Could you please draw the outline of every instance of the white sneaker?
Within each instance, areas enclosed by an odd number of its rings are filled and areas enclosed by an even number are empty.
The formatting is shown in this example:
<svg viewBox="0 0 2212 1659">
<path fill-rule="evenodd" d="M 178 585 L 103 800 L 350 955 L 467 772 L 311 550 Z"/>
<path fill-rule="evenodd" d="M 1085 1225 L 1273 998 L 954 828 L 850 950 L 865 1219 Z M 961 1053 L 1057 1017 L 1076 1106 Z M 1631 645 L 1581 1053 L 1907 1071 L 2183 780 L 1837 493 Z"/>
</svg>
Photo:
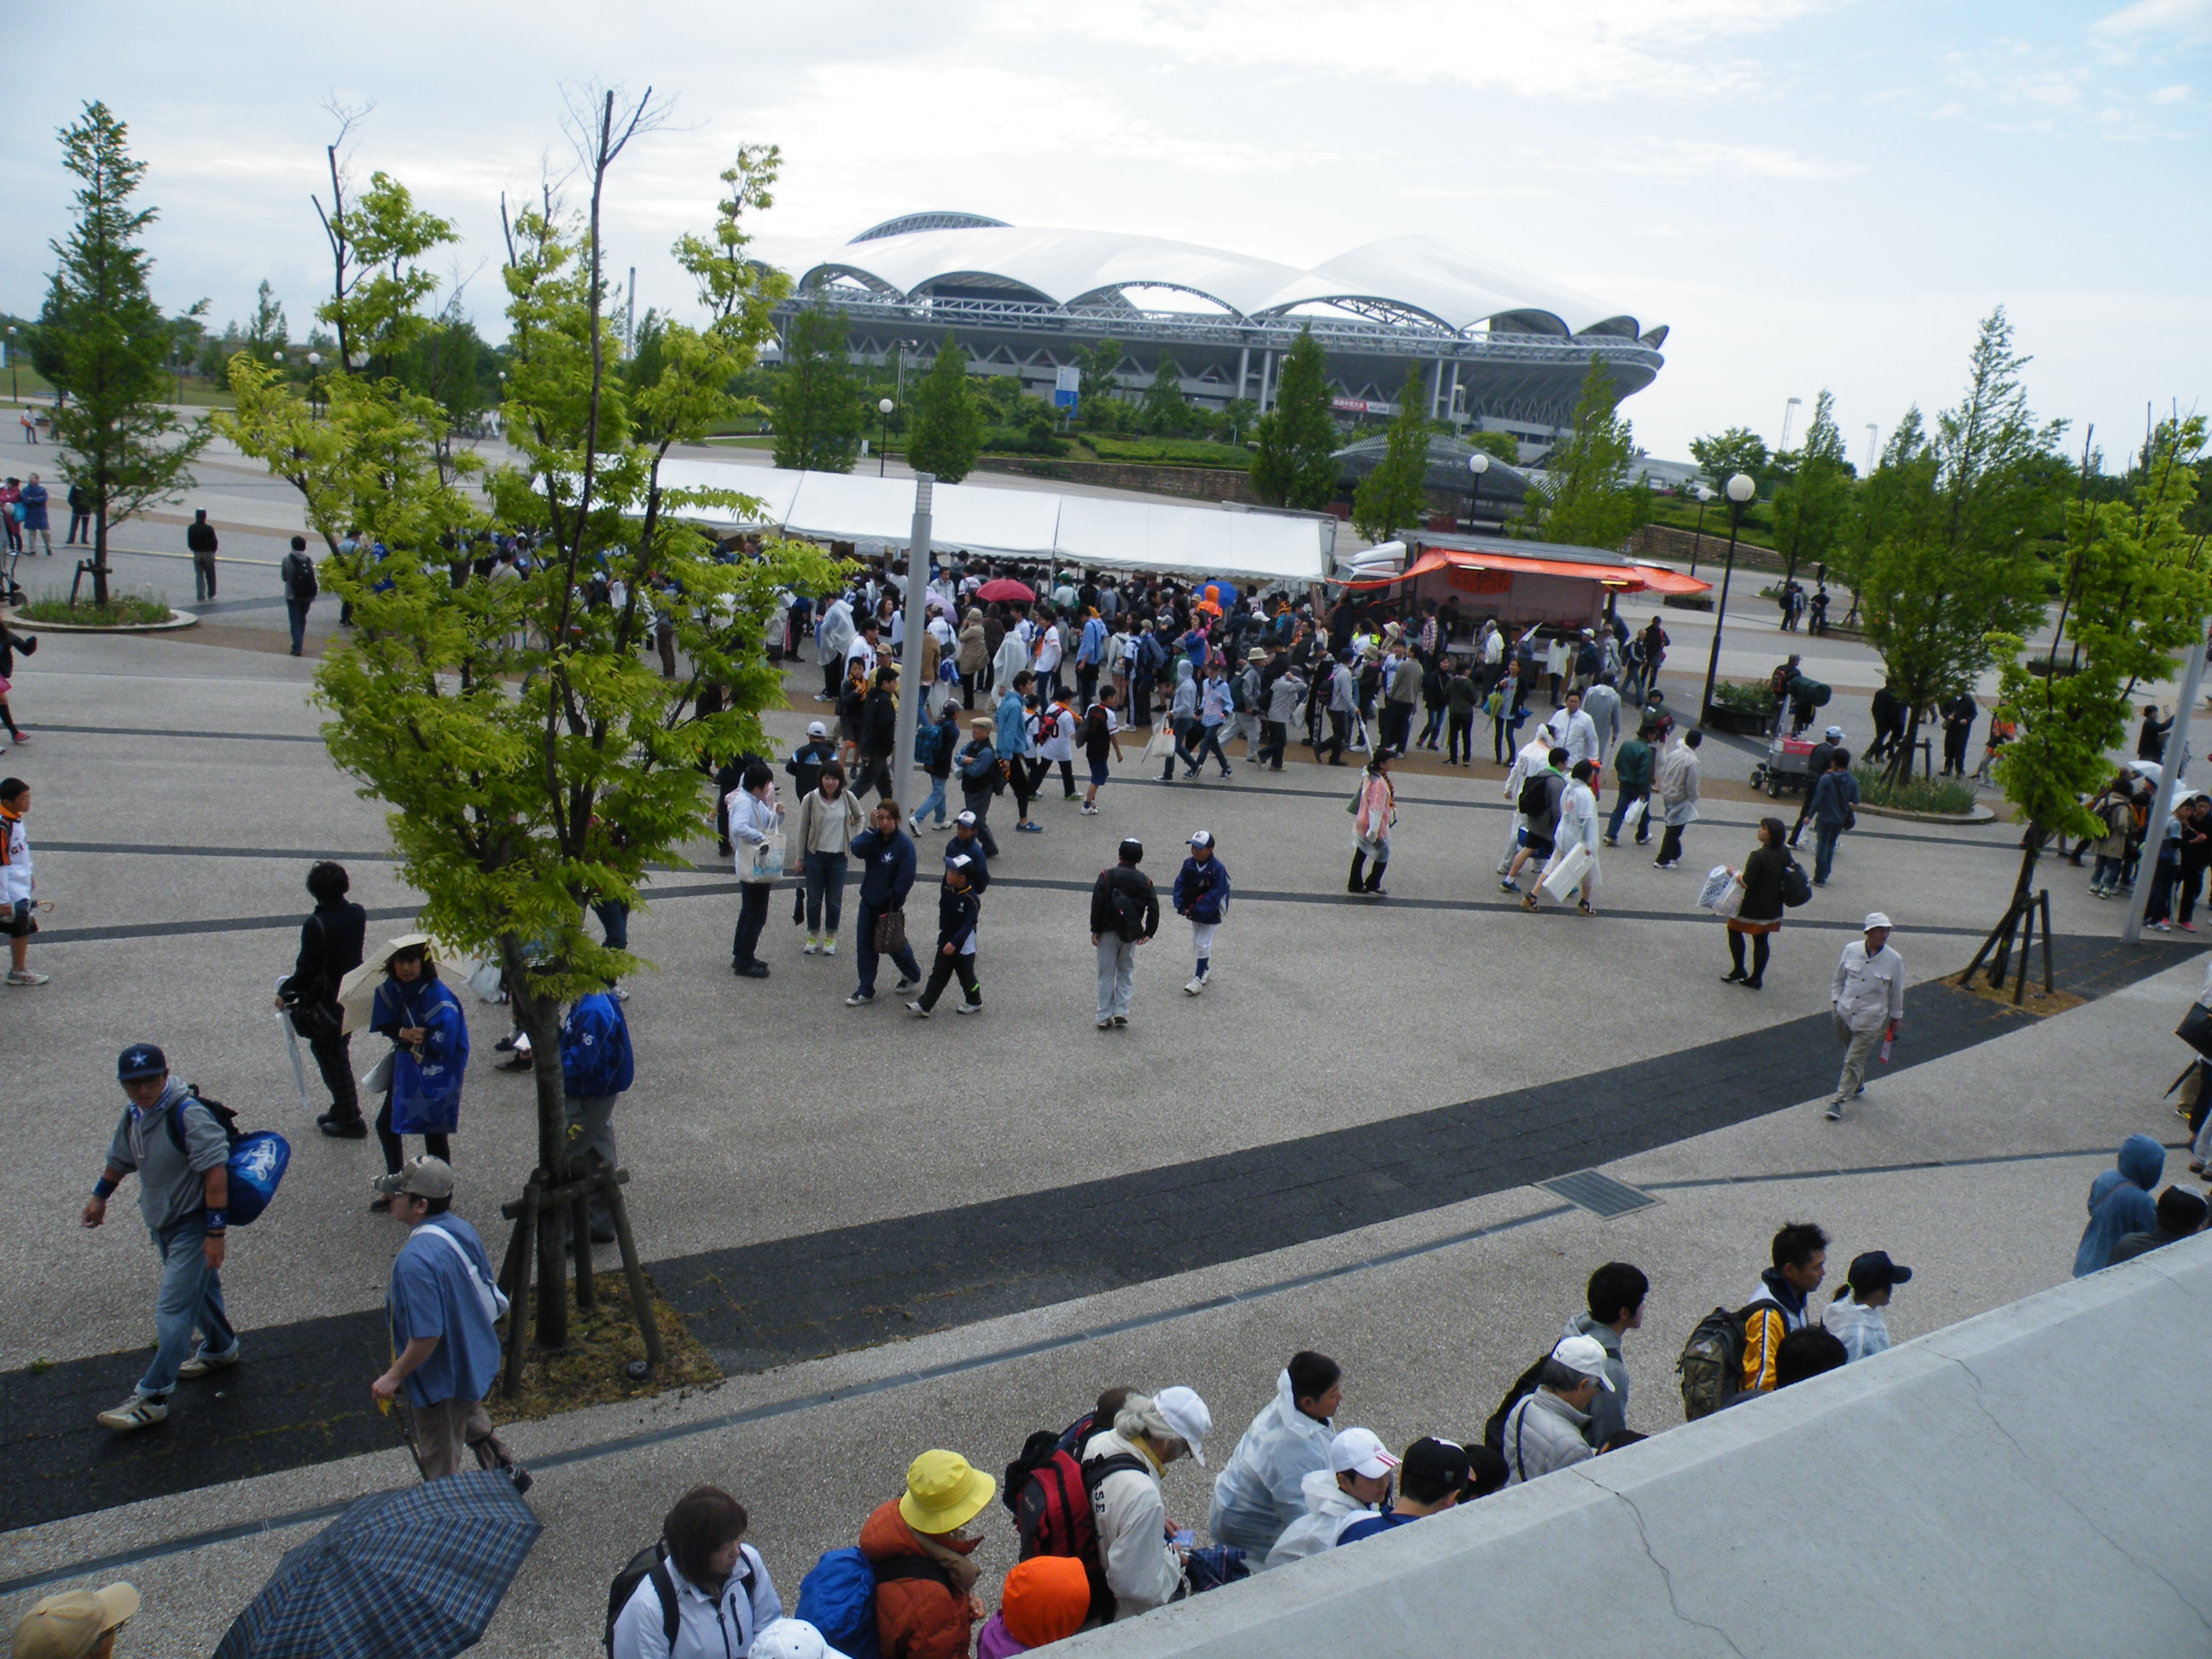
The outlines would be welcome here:
<svg viewBox="0 0 2212 1659">
<path fill-rule="evenodd" d="M 100 1425 L 116 1431 L 126 1431 L 152 1425 L 165 1420 L 169 1410 L 165 1402 L 147 1398 L 135 1393 L 118 1407 L 98 1414 L 96 1420 Z"/>
<path fill-rule="evenodd" d="M 956 1013 L 963 1015 L 972 1015 L 982 1012 L 984 1005 L 980 1000 L 974 1002 L 963 1002 L 956 1007 Z"/>
<path fill-rule="evenodd" d="M 1098 815 L 1099 810 L 1096 805 L 1087 803 L 1082 806 L 1081 811 L 1084 815 L 1094 816 Z"/>
<path fill-rule="evenodd" d="M 835 957 L 837 952 L 837 942 L 834 934 L 823 938 L 821 943 L 821 954 L 826 957 Z"/>
<path fill-rule="evenodd" d="M 33 987 L 42 986 L 49 982 L 50 976 L 42 973 L 20 969 L 10 971 L 7 975 L 6 982 L 10 986 L 20 987 Z"/>
<path fill-rule="evenodd" d="M 932 1011 L 924 1006 L 918 999 L 906 1004 L 907 1010 L 916 1018 L 926 1019 L 931 1018 Z"/>
<path fill-rule="evenodd" d="M 854 1007 L 870 1005 L 876 1000 L 872 994 L 864 994 L 857 991 L 846 1000 L 846 1006 Z"/>
<path fill-rule="evenodd" d="M 819 940 L 814 936 L 809 934 L 803 947 L 802 955 L 812 956 L 817 954 L 819 947 Z"/>
<path fill-rule="evenodd" d="M 1111 1018 L 1103 1018 L 1097 1020 L 1096 1024 L 1097 1029 L 1102 1031 L 1112 1029 L 1115 1023 Z"/>
<path fill-rule="evenodd" d="M 1187 994 L 1194 996 L 1200 994 L 1204 991 L 1206 981 L 1202 977 L 1194 975 L 1183 988 Z"/>
<path fill-rule="evenodd" d="M 210 1355 L 204 1345 L 179 1366 L 178 1375 L 183 1380 L 195 1379 L 237 1364 L 242 1357 L 242 1345 L 234 1344 L 228 1354 Z"/>
</svg>

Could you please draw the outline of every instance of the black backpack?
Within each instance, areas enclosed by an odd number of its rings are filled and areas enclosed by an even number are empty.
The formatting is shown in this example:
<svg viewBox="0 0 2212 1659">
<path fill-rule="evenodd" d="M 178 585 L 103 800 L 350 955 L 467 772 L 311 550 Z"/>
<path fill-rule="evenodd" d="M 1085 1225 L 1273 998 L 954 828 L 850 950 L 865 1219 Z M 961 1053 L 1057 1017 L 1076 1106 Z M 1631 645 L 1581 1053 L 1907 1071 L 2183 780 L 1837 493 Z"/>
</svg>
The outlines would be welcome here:
<svg viewBox="0 0 2212 1659">
<path fill-rule="evenodd" d="M 1539 1387 L 1544 1365 L 1552 1355 L 1548 1349 L 1516 1379 L 1484 1427 L 1484 1441 L 1492 1449 L 1503 1454 L 1506 1425 L 1515 1407 Z"/>
<path fill-rule="evenodd" d="M 1798 908 L 1808 902 L 1813 896 L 1811 884 L 1802 866 L 1794 859 L 1788 859 L 1781 878 L 1780 892 L 1783 902 L 1787 908 Z"/>
<path fill-rule="evenodd" d="M 1132 890 L 1129 885 L 1118 879 L 1119 866 L 1104 873 L 1109 884 L 1109 896 L 1116 936 L 1125 942 L 1134 942 L 1143 937 L 1144 906 L 1141 896 Z"/>
<path fill-rule="evenodd" d="M 672 1650 L 680 1629 L 681 1620 L 677 1591 L 665 1565 L 668 1553 L 665 1541 L 659 1540 L 635 1553 L 611 1583 L 603 1635 L 603 1646 L 611 1655 L 616 1623 L 642 1581 L 652 1580 L 662 1607 L 664 1638 Z M 739 1583 L 750 1597 L 755 1573 L 750 1559 L 741 1553 Z"/>
<path fill-rule="evenodd" d="M 1558 775 L 1544 769 L 1531 775 L 1524 782 L 1516 799 L 1516 808 L 1522 817 L 1533 823 L 1539 823 L 1549 817 L 1553 809 L 1548 780 Z"/>
<path fill-rule="evenodd" d="M 291 597 L 301 601 L 311 600 L 318 595 L 319 590 L 313 561 L 305 554 L 295 550 L 288 553 L 283 562 L 283 574 L 292 588 Z"/>
</svg>

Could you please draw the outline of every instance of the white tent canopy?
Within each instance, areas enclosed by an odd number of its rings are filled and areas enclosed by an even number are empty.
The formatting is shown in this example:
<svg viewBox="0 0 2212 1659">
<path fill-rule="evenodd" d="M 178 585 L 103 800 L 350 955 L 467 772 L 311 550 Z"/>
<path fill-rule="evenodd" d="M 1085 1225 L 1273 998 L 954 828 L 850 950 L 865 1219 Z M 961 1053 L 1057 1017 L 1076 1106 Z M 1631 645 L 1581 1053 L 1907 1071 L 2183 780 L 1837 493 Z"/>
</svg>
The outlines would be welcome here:
<svg viewBox="0 0 2212 1659">
<path fill-rule="evenodd" d="M 962 484 L 938 484 L 933 491 L 933 545 L 983 555 L 1056 560 L 1085 567 L 1154 570 L 1272 581 L 1317 582 L 1328 577 L 1327 526 L 1314 519 Z M 807 538 L 904 546 L 910 538 L 915 488 L 912 480 L 765 469 L 730 463 L 669 461 L 660 469 L 663 483 L 672 489 L 715 489 L 738 492 L 760 502 L 760 510 L 746 514 L 720 507 L 679 508 L 678 517 L 724 530 L 775 528 Z"/>
</svg>

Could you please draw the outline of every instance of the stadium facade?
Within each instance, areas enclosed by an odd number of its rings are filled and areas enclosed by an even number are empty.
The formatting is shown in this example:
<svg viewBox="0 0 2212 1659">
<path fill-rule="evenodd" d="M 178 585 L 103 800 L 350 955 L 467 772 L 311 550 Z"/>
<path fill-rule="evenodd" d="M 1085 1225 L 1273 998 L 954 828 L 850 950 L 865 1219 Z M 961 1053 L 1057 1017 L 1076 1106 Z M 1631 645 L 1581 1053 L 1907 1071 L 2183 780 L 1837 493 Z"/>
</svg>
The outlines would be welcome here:
<svg viewBox="0 0 2212 1659">
<path fill-rule="evenodd" d="M 1020 376 L 1027 391 L 1050 400 L 1061 370 L 1103 338 L 1124 348 L 1119 385 L 1137 394 L 1163 372 L 1176 375 L 1188 398 L 1216 410 L 1240 397 L 1267 408 L 1281 356 L 1305 327 L 1322 346 L 1340 419 L 1392 413 L 1409 367 L 1419 368 L 1432 416 L 1546 443 L 1568 422 L 1592 355 L 1601 359 L 1625 397 L 1650 385 L 1663 365 L 1664 325 L 1649 326 L 1619 307 L 1476 258 L 1449 243 L 1418 234 L 1377 240 L 1307 269 L 1199 245 L 1109 232 L 1014 226 L 975 214 L 939 211 L 906 215 L 866 229 L 845 242 L 810 245 L 778 261 L 795 277 L 793 297 L 778 310 L 780 331 L 799 305 L 828 302 L 846 313 L 854 363 L 925 368 L 949 331 L 969 352 L 975 372 Z"/>
</svg>

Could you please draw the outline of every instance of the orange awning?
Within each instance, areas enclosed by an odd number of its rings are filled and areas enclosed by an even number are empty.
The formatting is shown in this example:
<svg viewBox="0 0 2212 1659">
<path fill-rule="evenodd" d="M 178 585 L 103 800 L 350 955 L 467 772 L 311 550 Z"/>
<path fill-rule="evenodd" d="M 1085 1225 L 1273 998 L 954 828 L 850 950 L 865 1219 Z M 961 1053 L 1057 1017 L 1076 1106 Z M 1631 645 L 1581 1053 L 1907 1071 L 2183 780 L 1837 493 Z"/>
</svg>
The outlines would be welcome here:
<svg viewBox="0 0 2212 1659">
<path fill-rule="evenodd" d="M 1674 570 L 1660 567 L 1639 564 L 1633 568 L 1643 589 L 1664 594 L 1685 594 L 1711 591 L 1711 584 Z"/>
</svg>

